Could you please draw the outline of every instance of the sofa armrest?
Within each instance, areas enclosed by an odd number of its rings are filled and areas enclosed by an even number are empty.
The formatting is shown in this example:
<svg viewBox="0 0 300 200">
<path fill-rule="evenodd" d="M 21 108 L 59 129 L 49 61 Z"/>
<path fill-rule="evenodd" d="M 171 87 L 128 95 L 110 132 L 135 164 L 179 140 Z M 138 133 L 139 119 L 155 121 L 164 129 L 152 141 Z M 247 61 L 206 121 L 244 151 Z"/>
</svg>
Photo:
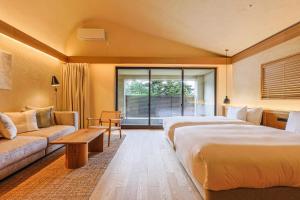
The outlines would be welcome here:
<svg viewBox="0 0 300 200">
<path fill-rule="evenodd" d="M 55 110 L 54 115 L 55 124 L 60 125 L 69 125 L 74 126 L 77 131 L 78 129 L 78 112 L 72 111 L 56 111 Z"/>
</svg>

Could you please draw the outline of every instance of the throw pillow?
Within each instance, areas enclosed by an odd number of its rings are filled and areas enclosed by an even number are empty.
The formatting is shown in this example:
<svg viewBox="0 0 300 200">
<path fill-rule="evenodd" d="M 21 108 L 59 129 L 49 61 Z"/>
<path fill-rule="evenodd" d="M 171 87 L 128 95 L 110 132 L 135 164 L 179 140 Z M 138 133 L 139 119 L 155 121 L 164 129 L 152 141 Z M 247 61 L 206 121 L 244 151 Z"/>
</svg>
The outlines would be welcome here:
<svg viewBox="0 0 300 200">
<path fill-rule="evenodd" d="M 30 111 L 20 112 L 14 112 L 4 113 L 8 116 L 9 116 L 14 123 L 17 129 L 17 133 L 19 134 L 20 133 L 32 131 L 38 130 L 36 114 L 36 111 L 34 110 L 28 110 Z"/>
<path fill-rule="evenodd" d="M 14 139 L 16 137 L 17 133 L 17 129 L 12 120 L 6 115 L 2 113 L 0 113 L 0 135 L 7 139 Z"/>
<path fill-rule="evenodd" d="M 54 124 L 53 108 L 54 108 L 53 106 L 45 107 L 38 108 L 40 107 L 25 106 L 26 110 L 36 110 L 36 114 L 37 122 L 39 128 L 45 128 L 50 126 Z"/>
</svg>

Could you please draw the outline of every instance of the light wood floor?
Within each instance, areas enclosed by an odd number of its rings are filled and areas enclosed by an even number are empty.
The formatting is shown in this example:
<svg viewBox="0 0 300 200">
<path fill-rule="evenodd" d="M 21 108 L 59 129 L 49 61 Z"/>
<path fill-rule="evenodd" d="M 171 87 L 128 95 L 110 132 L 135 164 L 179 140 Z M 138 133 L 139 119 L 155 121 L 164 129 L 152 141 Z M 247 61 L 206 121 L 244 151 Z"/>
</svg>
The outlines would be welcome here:
<svg viewBox="0 0 300 200">
<path fill-rule="evenodd" d="M 164 137 L 162 131 L 152 130 L 126 130 L 127 137 L 121 146 L 96 187 L 90 199 L 113 200 L 117 200 L 121 199 L 128 200 L 133 200 L 137 199 L 146 200 L 172 199 L 185 200 L 202 199 L 198 191 L 177 159 L 173 150 Z"/>
</svg>

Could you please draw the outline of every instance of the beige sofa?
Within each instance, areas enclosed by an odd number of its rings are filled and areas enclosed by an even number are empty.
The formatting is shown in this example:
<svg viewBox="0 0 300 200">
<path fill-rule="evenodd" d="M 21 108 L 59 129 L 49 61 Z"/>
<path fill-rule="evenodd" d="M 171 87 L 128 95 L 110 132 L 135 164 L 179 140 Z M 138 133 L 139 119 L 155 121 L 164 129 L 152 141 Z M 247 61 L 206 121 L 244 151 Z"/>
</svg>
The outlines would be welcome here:
<svg viewBox="0 0 300 200">
<path fill-rule="evenodd" d="M 55 125 L 47 128 L 42 128 L 37 131 L 28 132 L 19 134 L 14 140 L 0 139 L 0 180 L 17 171 L 35 161 L 56 150 L 63 145 L 54 145 L 48 144 L 52 141 L 61 137 L 72 133 L 78 129 L 78 112 L 62 112 L 54 112 L 54 117 Z"/>
</svg>

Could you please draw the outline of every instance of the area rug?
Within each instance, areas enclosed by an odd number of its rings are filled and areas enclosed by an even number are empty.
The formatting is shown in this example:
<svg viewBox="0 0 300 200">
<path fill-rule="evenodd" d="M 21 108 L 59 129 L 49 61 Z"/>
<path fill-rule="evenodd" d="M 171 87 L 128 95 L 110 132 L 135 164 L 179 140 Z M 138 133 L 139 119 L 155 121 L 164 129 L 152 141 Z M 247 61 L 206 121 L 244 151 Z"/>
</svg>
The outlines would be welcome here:
<svg viewBox="0 0 300 200">
<path fill-rule="evenodd" d="M 110 147 L 107 146 L 107 136 L 105 137 L 104 152 L 100 153 L 90 153 L 89 157 L 89 161 L 87 165 L 78 169 L 66 169 L 64 166 L 64 147 L 30 165 L 22 170 L 7 178 L 0 182 L 0 199 L 20 199 L 24 200 L 31 199 L 37 200 L 41 199 L 43 200 L 52 199 L 50 200 L 67 199 L 73 200 L 80 199 L 89 199 L 90 195 L 103 174 L 108 165 L 117 151 L 125 137 L 124 134 L 121 140 L 118 135 L 112 135 L 111 140 Z"/>
</svg>

